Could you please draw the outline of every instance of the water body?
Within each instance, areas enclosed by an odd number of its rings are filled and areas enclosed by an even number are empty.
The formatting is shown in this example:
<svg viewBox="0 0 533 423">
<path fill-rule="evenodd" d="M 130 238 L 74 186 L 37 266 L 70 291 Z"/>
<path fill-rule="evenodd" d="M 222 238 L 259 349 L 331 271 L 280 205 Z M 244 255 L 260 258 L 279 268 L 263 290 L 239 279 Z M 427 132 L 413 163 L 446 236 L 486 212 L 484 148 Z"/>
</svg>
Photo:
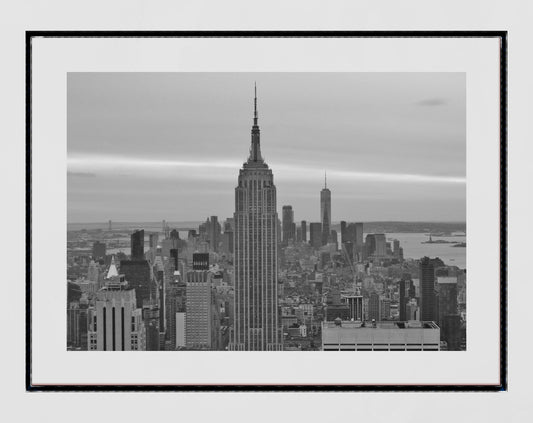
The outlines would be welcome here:
<svg viewBox="0 0 533 423">
<path fill-rule="evenodd" d="M 453 247 L 454 244 L 440 244 L 436 243 L 430 244 L 421 244 L 429 239 L 428 234 L 419 233 L 386 233 L 387 242 L 397 238 L 404 252 L 404 258 L 409 258 L 418 259 L 427 256 L 431 258 L 438 257 L 447 265 L 453 266 L 457 266 L 462 269 L 466 269 L 466 247 Z M 466 236 L 432 236 L 433 241 L 438 240 L 442 240 L 454 242 L 466 242 Z"/>
</svg>

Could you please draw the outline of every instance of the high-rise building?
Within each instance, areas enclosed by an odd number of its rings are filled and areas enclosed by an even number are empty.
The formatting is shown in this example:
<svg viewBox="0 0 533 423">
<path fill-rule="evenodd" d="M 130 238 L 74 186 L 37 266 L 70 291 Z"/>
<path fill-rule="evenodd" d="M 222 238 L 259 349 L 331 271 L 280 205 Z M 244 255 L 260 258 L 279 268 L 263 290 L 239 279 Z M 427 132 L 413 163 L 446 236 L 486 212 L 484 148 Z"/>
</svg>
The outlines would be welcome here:
<svg viewBox="0 0 533 423">
<path fill-rule="evenodd" d="M 131 238 L 131 260 L 144 260 L 144 230 L 137 230 L 132 233 Z"/>
<path fill-rule="evenodd" d="M 146 351 L 160 351 L 160 342 L 161 324 L 162 320 L 160 317 L 160 313 L 161 311 L 159 307 L 156 303 L 145 303 L 142 310 L 146 336 Z"/>
<path fill-rule="evenodd" d="M 211 331 L 212 320 L 211 315 L 211 279 L 209 271 L 202 268 L 202 266 L 197 266 L 195 270 L 187 272 L 186 277 L 187 285 L 186 290 L 185 339 L 187 348 L 194 349 L 210 349 L 212 336 Z M 203 258 L 197 262 L 203 262 Z"/>
<path fill-rule="evenodd" d="M 460 350 L 460 316 L 458 312 L 458 307 L 457 298 L 458 294 L 457 287 L 457 276 L 445 276 L 443 277 L 437 277 L 438 307 L 438 324 L 441 328 L 441 340 L 446 341 L 449 350 Z"/>
<path fill-rule="evenodd" d="M 386 248 L 386 239 L 385 234 L 367 234 L 365 243 L 367 256 L 375 258 L 381 258 L 386 256 L 387 249 Z"/>
<path fill-rule="evenodd" d="M 362 321 L 364 316 L 363 309 L 363 297 L 356 295 L 346 295 L 342 298 L 349 307 L 350 315 L 350 320 L 358 321 Z"/>
<path fill-rule="evenodd" d="M 92 314 L 89 309 L 88 301 L 85 293 L 81 298 L 79 302 L 72 302 L 67 310 L 67 346 L 76 350 L 88 350 L 88 327 L 89 319 Z"/>
<path fill-rule="evenodd" d="M 92 341 L 88 349 L 103 351 L 120 351 L 145 350 L 145 332 L 141 310 L 136 307 L 136 301 L 135 290 L 128 287 L 123 275 L 119 275 L 115 269 L 107 274 L 115 275 L 107 278 L 105 286 L 97 292 L 95 313 L 88 329 L 94 333 L 89 337 Z"/>
<path fill-rule="evenodd" d="M 354 244 L 356 253 L 358 256 L 358 260 L 362 262 L 362 256 L 364 243 L 363 236 L 363 229 L 364 231 L 363 223 L 359 222 L 358 222 L 354 224 L 355 226 L 355 235 Z"/>
<path fill-rule="evenodd" d="M 282 229 L 283 245 L 288 245 L 289 240 L 295 240 L 295 234 L 293 233 L 294 213 L 291 205 L 285 205 L 282 209 Z"/>
<path fill-rule="evenodd" d="M 347 228 L 347 224 L 346 221 L 341 221 L 340 223 L 341 239 L 341 243 L 344 244 L 344 243 L 349 241 L 348 238 Z"/>
<path fill-rule="evenodd" d="M 391 303 L 390 299 L 386 298 L 380 298 L 380 320 L 389 320 L 390 318 L 390 307 Z"/>
<path fill-rule="evenodd" d="M 176 323 L 176 327 L 174 336 L 175 340 L 175 348 L 181 348 L 186 347 L 186 343 L 185 339 L 186 333 L 186 312 L 177 312 L 175 317 Z"/>
<path fill-rule="evenodd" d="M 407 285 L 406 281 L 403 277 L 399 282 L 399 320 L 401 321 L 410 320 L 408 319 L 407 318 L 407 313 L 406 309 L 407 303 L 407 298 L 409 298 L 409 296 L 407 290 Z"/>
<path fill-rule="evenodd" d="M 254 97 L 254 119 L 251 134 L 251 145 L 249 158 L 239 173 L 238 185 L 235 189 L 235 212 L 234 216 L 235 232 L 234 252 L 235 308 L 233 338 L 229 348 L 235 350 L 282 350 L 282 334 L 278 308 L 278 294 L 277 271 L 278 249 L 276 191 L 272 171 L 261 157 L 260 142 L 260 130 L 258 125 L 257 96 Z"/>
<path fill-rule="evenodd" d="M 301 243 L 302 241 L 302 232 L 301 227 L 296 227 L 296 242 Z"/>
<path fill-rule="evenodd" d="M 209 237 L 210 249 L 213 251 L 218 252 L 219 245 L 220 241 L 221 231 L 221 226 L 218 220 L 218 216 L 211 216 L 209 227 L 208 229 L 209 233 Z"/>
<path fill-rule="evenodd" d="M 369 297 L 368 308 L 368 319 L 377 321 L 381 320 L 381 312 L 380 305 L 381 305 L 379 296 L 376 292 L 372 292 Z"/>
<path fill-rule="evenodd" d="M 419 268 L 420 300 L 420 320 L 427 321 L 436 321 L 438 317 L 437 314 L 437 307 L 435 287 L 435 267 L 433 261 L 427 257 L 425 257 L 420 260 Z"/>
<path fill-rule="evenodd" d="M 314 223 L 310 223 L 310 244 L 315 248 L 319 248 L 322 244 L 322 224 L 313 222 Z"/>
<path fill-rule="evenodd" d="M 303 221 L 302 219 L 301 224 L 302 240 L 303 242 L 307 242 L 307 223 L 304 219 Z"/>
<path fill-rule="evenodd" d="M 234 227 L 233 218 L 228 218 L 224 224 L 224 232 L 222 238 L 223 250 L 227 253 L 233 253 L 234 249 Z"/>
<path fill-rule="evenodd" d="M 327 188 L 327 184 L 326 173 L 325 175 L 325 184 L 323 188 L 320 193 L 320 211 L 322 230 L 322 245 L 327 244 L 330 235 L 331 225 L 331 191 Z"/>
<path fill-rule="evenodd" d="M 393 255 L 398 258 L 400 257 L 400 242 L 398 239 L 394 239 L 393 242 Z"/>
<path fill-rule="evenodd" d="M 439 276 L 437 279 L 438 301 L 438 315 L 439 315 L 437 323 L 441 324 L 442 316 L 451 315 L 457 315 L 458 313 L 457 294 L 458 296 L 457 287 L 457 276 Z"/>
<path fill-rule="evenodd" d="M 106 244 L 98 241 L 93 242 L 92 254 L 92 258 L 96 261 L 105 259 L 106 253 Z"/>
<path fill-rule="evenodd" d="M 122 260 L 120 263 L 120 270 L 122 274 L 124 274 L 129 286 L 135 290 L 138 308 L 142 308 L 143 304 L 151 299 L 151 295 L 154 291 L 152 288 L 152 282 L 150 266 L 147 260 Z"/>
</svg>

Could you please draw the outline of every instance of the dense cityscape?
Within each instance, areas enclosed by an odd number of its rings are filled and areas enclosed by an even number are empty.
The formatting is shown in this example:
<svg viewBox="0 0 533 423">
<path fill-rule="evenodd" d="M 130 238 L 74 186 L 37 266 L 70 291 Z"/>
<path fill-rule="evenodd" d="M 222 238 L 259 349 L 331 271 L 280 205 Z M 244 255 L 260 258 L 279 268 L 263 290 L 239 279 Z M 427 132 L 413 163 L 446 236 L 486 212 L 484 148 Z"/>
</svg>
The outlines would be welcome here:
<svg viewBox="0 0 533 423">
<path fill-rule="evenodd" d="M 234 194 L 235 201 L 234 216 L 221 220 L 214 215 L 199 223 L 124 224 L 113 222 L 69 227 L 67 238 L 67 350 L 128 351 L 226 350 L 231 351 L 409 351 L 466 350 L 466 268 L 430 254 L 432 244 L 443 244 L 451 250 L 466 251 L 465 223 L 451 224 L 386 222 L 332 221 L 335 192 L 325 173 L 323 187 L 317 187 L 317 222 L 296 219 L 299 211 L 283 204 L 279 216 L 273 172 L 266 163 L 261 152 L 256 94 L 249 157 L 240 169 Z M 423 232 L 425 238 L 417 243 L 428 250 L 417 257 L 406 254 L 396 232 Z"/>
</svg>

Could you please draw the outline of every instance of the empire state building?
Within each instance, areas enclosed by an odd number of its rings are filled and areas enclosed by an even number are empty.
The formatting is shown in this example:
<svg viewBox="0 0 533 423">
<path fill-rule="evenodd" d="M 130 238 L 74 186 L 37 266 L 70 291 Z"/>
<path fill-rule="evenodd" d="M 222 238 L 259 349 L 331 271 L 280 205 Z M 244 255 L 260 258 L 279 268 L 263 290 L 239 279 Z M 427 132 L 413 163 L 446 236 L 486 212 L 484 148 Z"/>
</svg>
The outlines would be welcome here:
<svg viewBox="0 0 533 423">
<path fill-rule="evenodd" d="M 277 268 L 277 227 L 276 188 L 274 184 L 272 171 L 265 162 L 261 154 L 260 145 L 260 130 L 258 124 L 257 101 L 257 91 L 255 88 L 254 107 L 254 116 L 251 134 L 251 144 L 249 157 L 239 172 L 238 185 L 235 189 L 234 238 L 234 286 L 235 300 L 233 336 L 229 348 L 230 350 L 253 351 L 282 350 L 282 334 L 278 309 Z"/>
</svg>

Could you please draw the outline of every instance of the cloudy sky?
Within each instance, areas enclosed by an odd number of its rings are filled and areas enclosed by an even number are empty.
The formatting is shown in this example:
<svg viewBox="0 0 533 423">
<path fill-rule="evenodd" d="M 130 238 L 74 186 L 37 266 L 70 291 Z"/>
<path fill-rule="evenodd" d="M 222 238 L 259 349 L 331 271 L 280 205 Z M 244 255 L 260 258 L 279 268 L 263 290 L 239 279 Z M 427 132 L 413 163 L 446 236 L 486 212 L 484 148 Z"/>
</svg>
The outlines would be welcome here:
<svg viewBox="0 0 533 423">
<path fill-rule="evenodd" d="M 216 214 L 222 219 L 233 215 L 234 191 L 239 169 L 248 156 L 253 112 L 253 85 L 257 81 L 262 154 L 273 171 L 278 194 L 278 212 L 286 203 L 293 206 L 296 220 L 319 221 L 319 193 L 323 186 L 325 170 L 332 195 L 332 220 L 363 221 L 466 221 L 466 79 L 464 73 L 68 73 L 68 222 L 140 221 L 197 221 Z"/>
</svg>

